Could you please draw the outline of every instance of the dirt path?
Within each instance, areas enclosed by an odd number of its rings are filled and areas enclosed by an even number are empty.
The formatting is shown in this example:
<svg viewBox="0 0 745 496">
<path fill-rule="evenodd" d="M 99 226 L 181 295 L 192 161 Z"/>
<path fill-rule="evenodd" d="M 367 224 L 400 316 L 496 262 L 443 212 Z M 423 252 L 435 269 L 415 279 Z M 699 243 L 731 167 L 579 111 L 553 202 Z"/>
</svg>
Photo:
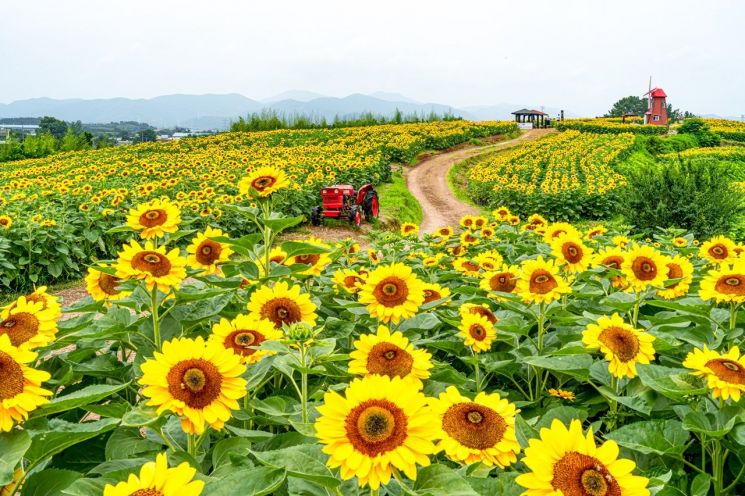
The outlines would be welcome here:
<svg viewBox="0 0 745 496">
<path fill-rule="evenodd" d="M 515 146 L 522 142 L 539 138 L 553 131 L 553 129 L 534 129 L 526 132 L 517 138 L 492 145 L 462 149 L 451 152 L 436 155 L 405 171 L 405 177 L 408 188 L 421 204 L 424 215 L 420 230 L 424 233 L 430 233 L 439 227 L 448 225 L 456 226 L 462 216 L 478 214 L 478 210 L 473 207 L 458 200 L 450 189 L 447 180 L 448 173 L 452 166 L 459 162 L 474 156 Z"/>
</svg>

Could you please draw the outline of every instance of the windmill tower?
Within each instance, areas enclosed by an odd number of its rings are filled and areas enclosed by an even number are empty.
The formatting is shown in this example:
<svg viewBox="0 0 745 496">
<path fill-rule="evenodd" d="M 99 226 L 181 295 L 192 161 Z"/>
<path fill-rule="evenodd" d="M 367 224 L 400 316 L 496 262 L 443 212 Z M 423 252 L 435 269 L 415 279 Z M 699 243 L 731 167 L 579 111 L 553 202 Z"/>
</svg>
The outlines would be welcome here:
<svg viewBox="0 0 745 496">
<path fill-rule="evenodd" d="M 668 125 L 668 120 L 666 100 L 667 94 L 660 88 L 651 88 L 651 78 L 650 76 L 649 88 L 648 92 L 643 96 L 648 96 L 648 109 L 644 117 L 644 123 L 654 125 Z"/>
</svg>

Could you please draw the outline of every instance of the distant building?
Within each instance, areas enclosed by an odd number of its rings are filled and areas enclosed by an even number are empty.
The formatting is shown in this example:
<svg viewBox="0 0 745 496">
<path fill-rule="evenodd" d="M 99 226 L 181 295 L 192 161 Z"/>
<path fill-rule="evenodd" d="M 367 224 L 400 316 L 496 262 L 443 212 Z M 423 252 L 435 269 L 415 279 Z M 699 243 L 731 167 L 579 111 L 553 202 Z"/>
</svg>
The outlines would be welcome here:
<svg viewBox="0 0 745 496">
<path fill-rule="evenodd" d="M 654 88 L 645 94 L 644 96 L 648 96 L 649 102 L 648 110 L 645 114 L 644 119 L 644 124 L 659 125 L 668 125 L 668 120 L 666 100 L 667 94 L 660 88 Z"/>
<path fill-rule="evenodd" d="M 544 127 L 550 124 L 548 114 L 538 110 L 522 109 L 511 113 L 515 116 L 515 120 L 521 128 Z"/>
</svg>

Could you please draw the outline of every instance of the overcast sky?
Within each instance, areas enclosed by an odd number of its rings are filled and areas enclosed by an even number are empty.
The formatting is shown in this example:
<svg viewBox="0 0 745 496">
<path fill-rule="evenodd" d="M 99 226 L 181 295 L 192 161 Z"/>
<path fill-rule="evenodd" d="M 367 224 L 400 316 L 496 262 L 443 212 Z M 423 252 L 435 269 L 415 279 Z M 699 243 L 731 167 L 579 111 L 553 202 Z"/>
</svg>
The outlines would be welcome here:
<svg viewBox="0 0 745 496">
<path fill-rule="evenodd" d="M 74 98 L 126 97 L 143 98 L 176 93 L 240 93 L 259 100 L 290 89 L 308 90 L 333 96 L 380 91 L 397 92 L 418 100 L 461 106 L 504 102 L 563 108 L 585 115 L 602 114 L 620 96 L 645 93 L 649 76 L 668 93 L 671 104 L 684 110 L 738 116 L 745 113 L 745 2 L 719 0 L 699 1 L 563 1 L 551 0 L 494 1 L 374 0 L 314 1 L 132 0 L 125 2 L 60 0 L 3 1 L 0 10 L 0 103 L 35 97 Z"/>
</svg>

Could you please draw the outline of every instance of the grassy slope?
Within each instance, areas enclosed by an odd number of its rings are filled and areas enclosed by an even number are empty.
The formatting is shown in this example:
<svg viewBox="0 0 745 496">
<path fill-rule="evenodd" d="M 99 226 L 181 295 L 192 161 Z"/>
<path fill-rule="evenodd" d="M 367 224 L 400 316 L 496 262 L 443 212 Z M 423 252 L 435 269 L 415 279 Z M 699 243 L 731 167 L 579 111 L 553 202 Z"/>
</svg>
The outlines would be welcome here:
<svg viewBox="0 0 745 496">
<path fill-rule="evenodd" d="M 400 171 L 395 171 L 392 176 L 392 182 L 381 185 L 378 189 L 380 203 L 381 213 L 385 220 L 385 223 L 393 225 L 400 225 L 400 223 L 409 222 L 420 225 L 423 218 L 423 214 L 421 206 L 415 197 L 409 192 L 404 178 Z"/>
</svg>

